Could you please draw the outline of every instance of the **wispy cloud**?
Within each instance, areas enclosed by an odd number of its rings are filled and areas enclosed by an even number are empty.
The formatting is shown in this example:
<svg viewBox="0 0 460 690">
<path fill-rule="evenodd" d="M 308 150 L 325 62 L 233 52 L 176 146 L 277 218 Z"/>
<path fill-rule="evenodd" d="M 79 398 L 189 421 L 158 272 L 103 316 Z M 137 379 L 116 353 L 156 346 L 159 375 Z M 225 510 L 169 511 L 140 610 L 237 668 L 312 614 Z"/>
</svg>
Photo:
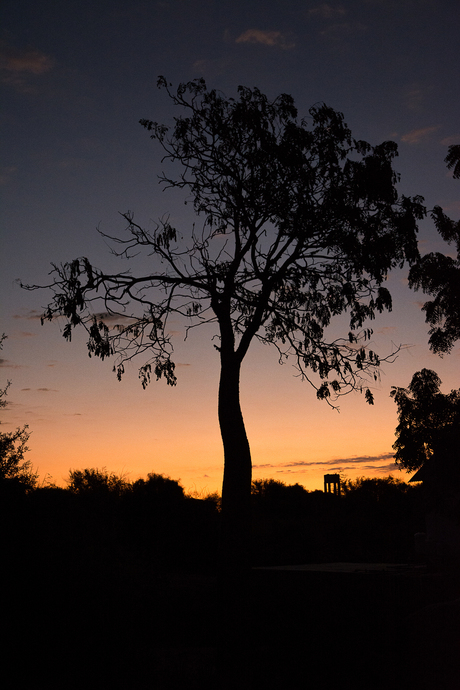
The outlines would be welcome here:
<svg viewBox="0 0 460 690">
<path fill-rule="evenodd" d="M 459 144 L 460 142 L 460 134 L 455 134 L 441 140 L 441 142 L 440 142 L 443 146 L 447 146 Z"/>
<path fill-rule="evenodd" d="M 119 314 L 113 314 L 106 312 L 95 313 L 94 316 L 98 321 L 102 321 L 108 325 L 112 325 L 112 327 L 119 325 L 128 325 L 135 321 L 136 317 L 131 317 L 127 315 Z"/>
<path fill-rule="evenodd" d="M 397 466 L 395 462 L 388 464 L 376 467 L 376 466 L 372 467 L 373 471 L 376 471 L 382 473 L 387 474 L 396 470 L 400 470 L 399 466 Z"/>
<path fill-rule="evenodd" d="M 385 326 L 373 331 L 377 334 L 386 335 L 390 335 L 394 334 L 397 330 L 397 326 Z"/>
<path fill-rule="evenodd" d="M 43 315 L 43 311 L 32 309 L 33 310 L 28 310 L 21 314 L 14 314 L 11 318 L 17 319 L 36 320 L 40 320 Z"/>
<path fill-rule="evenodd" d="M 320 35 L 339 43 L 347 42 L 350 36 L 367 31 L 367 26 L 359 22 L 352 23 L 348 22 L 339 22 L 327 26 L 319 32 Z"/>
<path fill-rule="evenodd" d="M 346 49 L 352 36 L 367 31 L 368 27 L 359 21 L 347 21 L 346 17 L 348 13 L 346 8 L 341 4 L 321 3 L 306 10 L 306 17 L 310 20 L 319 22 L 318 27 L 319 35 L 329 42 L 336 49 Z"/>
<path fill-rule="evenodd" d="M 21 388 L 21 392 L 47 392 L 45 393 L 52 392 L 58 392 L 58 390 L 56 389 L 51 389 L 46 387 L 42 387 L 34 389 L 29 387 L 25 388 Z"/>
<path fill-rule="evenodd" d="M 9 85 L 21 92 L 30 92 L 34 91 L 34 85 L 30 78 L 39 76 L 49 71 L 53 65 L 52 59 L 44 53 L 34 49 L 19 50 L 4 41 L 0 41 L 0 81 L 5 84 Z"/>
<path fill-rule="evenodd" d="M 22 365 L 15 364 L 15 363 L 9 360 L 5 359 L 0 359 L 0 368 L 18 369 L 22 368 Z"/>
<path fill-rule="evenodd" d="M 387 475 L 391 473 L 399 472 L 400 468 L 394 463 L 390 463 L 385 465 L 352 465 L 342 465 L 328 467 L 327 472 L 341 473 L 346 474 L 347 472 L 356 473 L 357 469 L 364 477 L 367 473 Z M 291 468 L 275 469 L 271 470 L 276 474 L 296 476 L 294 475 L 304 474 L 308 472 L 314 471 L 315 467 L 310 467 L 308 468 Z M 320 468 L 316 468 L 318 472 Z"/>
<path fill-rule="evenodd" d="M 425 89 L 415 87 L 408 90 L 404 95 L 405 106 L 411 110 L 415 110 L 419 108 L 425 100 L 426 94 Z"/>
<path fill-rule="evenodd" d="M 359 456 L 354 456 L 343 458 L 337 458 L 326 461 L 319 462 L 313 463 L 317 466 L 324 466 L 322 465 L 330 466 L 353 465 L 353 466 L 372 463 L 376 462 L 380 462 L 384 460 L 388 460 L 393 458 L 393 453 L 381 453 L 381 454 L 370 456 L 371 455 Z"/>
<path fill-rule="evenodd" d="M 302 468 L 313 469 L 323 467 L 342 469 L 356 469 L 357 466 L 364 465 L 363 469 L 377 469 L 373 463 L 376 463 L 384 461 L 393 460 L 394 454 L 389 453 L 382 453 L 377 455 L 353 456 L 345 458 L 337 458 L 325 461 L 297 461 L 286 463 L 264 464 L 254 465 L 254 469 L 274 469 L 278 468 L 277 472 L 290 471 L 298 471 Z M 394 469 L 394 462 L 385 465 L 385 468 L 390 467 Z"/>
<path fill-rule="evenodd" d="M 131 317 L 127 315 L 122 315 L 110 314 L 107 312 L 94 313 L 94 316 L 98 321 L 102 321 L 110 326 L 121 325 L 127 325 L 131 323 L 135 320 L 135 317 Z M 15 319 L 36 320 L 41 320 L 44 312 L 35 309 L 31 309 L 20 313 L 15 314 L 11 317 Z M 22 331 L 21 336 L 29 336 L 34 334 Z M 57 314 L 54 318 L 58 318 Z"/>
<path fill-rule="evenodd" d="M 327 3 L 323 3 L 306 11 L 307 15 L 323 19 L 336 19 L 345 15 L 346 13 L 345 8 L 340 5 L 331 5 Z"/>
<path fill-rule="evenodd" d="M 248 29 L 235 39 L 235 43 L 245 43 L 260 44 L 271 47 L 278 47 L 284 49 L 292 49 L 295 45 L 294 41 L 290 40 L 286 35 L 279 31 L 274 31 L 255 29 Z"/>
<path fill-rule="evenodd" d="M 401 136 L 401 142 L 407 143 L 411 145 L 416 144 L 430 136 L 434 132 L 440 128 L 437 126 L 428 127 L 412 130 L 406 134 Z"/>
</svg>

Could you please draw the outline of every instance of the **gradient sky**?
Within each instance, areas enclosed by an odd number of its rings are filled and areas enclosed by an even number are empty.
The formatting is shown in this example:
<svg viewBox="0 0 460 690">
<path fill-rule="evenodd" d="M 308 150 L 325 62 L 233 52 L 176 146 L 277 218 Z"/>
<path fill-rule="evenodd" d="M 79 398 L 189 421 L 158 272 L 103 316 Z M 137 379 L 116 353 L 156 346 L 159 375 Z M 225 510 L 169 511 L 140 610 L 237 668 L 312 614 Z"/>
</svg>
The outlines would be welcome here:
<svg viewBox="0 0 460 690">
<path fill-rule="evenodd" d="M 95 228 L 114 234 L 124 228 L 119 212 L 132 210 L 144 225 L 168 212 L 176 225 L 188 222 L 180 194 L 162 193 L 157 181 L 160 153 L 138 121 L 141 117 L 166 122 L 175 114 L 164 92 L 156 90 L 157 75 L 165 75 L 173 84 L 204 76 L 209 86 L 235 96 L 237 85 L 256 86 L 272 98 L 282 92 L 292 93 L 302 117 L 314 103 L 323 102 L 342 112 L 355 137 L 377 144 L 390 138 L 398 142 L 400 154 L 394 167 L 401 173 L 400 192 L 410 195 L 422 194 L 429 209 L 438 203 L 455 220 L 460 216 L 460 186 L 444 165 L 448 144 L 460 143 L 459 61 L 460 9 L 458 0 L 355 0 L 348 2 L 221 0 L 104 1 L 4 0 L 2 4 L 0 58 L 2 150 L 1 165 L 1 331 L 9 335 L 2 353 L 0 386 L 10 378 L 9 407 L 2 414 L 3 432 L 27 423 L 31 431 L 29 456 L 41 476 L 62 485 L 70 468 L 106 467 L 133 480 L 154 471 L 179 479 L 187 490 L 212 491 L 221 488 L 222 452 L 217 419 L 218 356 L 208 330 L 196 331 L 183 343 L 183 324 L 177 323 L 178 384 L 173 390 L 160 381 L 142 390 L 135 365 L 119 384 L 111 372 L 111 364 L 88 358 L 82 336 L 66 344 L 57 323 L 40 326 L 40 316 L 49 299 L 46 292 L 24 292 L 14 280 L 44 284 L 51 265 L 83 255 L 102 268 L 115 262 Z M 396 345 L 406 345 L 393 365 L 384 365 L 372 408 L 359 393 L 341 399 L 340 414 L 316 399 L 314 390 L 297 378 L 291 364 L 278 365 L 275 350 L 254 346 L 242 368 L 242 403 L 253 456 L 255 478 L 269 477 L 321 489 L 323 473 L 341 471 L 348 476 L 408 476 L 393 467 L 392 447 L 397 419 L 395 406 L 389 395 L 391 386 L 407 386 L 415 372 L 424 367 L 435 369 L 443 381 L 443 392 L 459 387 L 459 347 L 442 359 L 428 352 L 427 329 L 420 307 L 423 296 L 406 288 L 407 269 L 389 276 L 395 309 L 374 321 L 375 350 L 384 356 Z M 420 250 L 448 252 L 429 219 L 420 224 Z"/>
</svg>

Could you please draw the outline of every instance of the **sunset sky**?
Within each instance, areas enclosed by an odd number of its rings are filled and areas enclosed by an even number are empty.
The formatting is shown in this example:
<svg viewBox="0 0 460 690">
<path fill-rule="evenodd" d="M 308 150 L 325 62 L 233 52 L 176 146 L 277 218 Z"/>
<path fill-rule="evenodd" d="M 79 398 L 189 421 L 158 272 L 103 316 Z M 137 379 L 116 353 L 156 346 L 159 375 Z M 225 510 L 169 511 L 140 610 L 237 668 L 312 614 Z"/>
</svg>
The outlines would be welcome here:
<svg viewBox="0 0 460 690">
<path fill-rule="evenodd" d="M 222 478 L 222 450 L 217 418 L 218 353 L 213 346 L 211 329 L 195 330 L 184 343 L 182 323 L 175 324 L 179 384 L 174 389 L 159 381 L 142 390 L 134 365 L 119 384 L 111 370 L 113 363 L 88 358 L 82 334 L 66 344 L 57 322 L 40 325 L 40 317 L 51 296 L 46 292 L 25 292 L 16 282 L 46 284 L 51 265 L 85 255 L 98 267 L 118 265 L 97 229 L 116 234 L 125 226 L 118 212 L 135 211 L 137 221 L 145 225 L 169 212 L 175 225 L 191 224 L 181 194 L 162 192 L 158 182 L 161 152 L 138 122 L 142 117 L 168 123 L 176 114 L 164 92 L 155 88 L 158 74 L 175 84 L 198 77 L 232 97 L 239 85 L 256 86 L 272 98 L 283 92 L 292 94 L 302 117 L 314 103 L 323 102 L 342 112 L 355 137 L 375 145 L 391 138 L 400 145 L 395 167 L 401 173 L 400 192 L 409 195 L 422 194 L 429 209 L 438 204 L 455 220 L 460 217 L 460 186 L 443 163 L 449 144 L 460 143 L 460 8 L 458 0 L 358 0 L 322 3 L 312 0 L 131 0 L 41 0 L 3 0 L 1 13 L 0 60 L 2 150 L 1 161 L 1 331 L 8 335 L 1 355 L 0 388 L 10 379 L 9 406 L 2 414 L 3 432 L 28 423 L 31 432 L 29 456 L 43 480 L 64 484 L 70 468 L 105 467 L 132 480 L 155 471 L 180 480 L 187 491 L 219 491 Z M 408 478 L 393 465 L 392 448 L 397 417 L 390 386 L 407 386 L 415 372 L 426 366 L 439 373 L 444 393 L 460 386 L 459 345 L 444 359 L 431 354 L 421 306 L 423 295 L 407 289 L 407 268 L 388 277 L 395 308 L 374 321 L 374 349 L 383 356 L 400 344 L 405 345 L 395 363 L 383 366 L 380 384 L 374 387 L 375 405 L 369 407 L 359 393 L 342 398 L 339 413 L 316 399 L 315 391 L 300 380 L 290 362 L 279 367 L 275 350 L 255 345 L 249 352 L 242 371 L 242 405 L 252 452 L 255 478 L 269 477 L 315 489 L 323 487 L 323 473 L 342 471 L 347 477 L 393 475 Z M 420 251 L 448 251 L 428 218 L 420 224 Z"/>
</svg>

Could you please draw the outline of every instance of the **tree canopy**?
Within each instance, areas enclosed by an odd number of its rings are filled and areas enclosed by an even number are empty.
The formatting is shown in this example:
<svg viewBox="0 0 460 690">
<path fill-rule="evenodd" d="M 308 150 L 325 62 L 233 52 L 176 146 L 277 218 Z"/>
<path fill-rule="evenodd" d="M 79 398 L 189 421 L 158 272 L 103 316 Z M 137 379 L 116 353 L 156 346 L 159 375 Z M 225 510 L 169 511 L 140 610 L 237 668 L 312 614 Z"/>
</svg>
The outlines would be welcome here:
<svg viewBox="0 0 460 690">
<path fill-rule="evenodd" d="M 413 376 L 408 388 L 393 387 L 391 394 L 397 404 L 399 421 L 396 431 L 396 439 L 394 446 L 396 463 L 411 471 L 417 470 L 432 458 L 447 467 L 451 460 L 458 466 L 458 440 L 460 436 L 460 389 L 453 390 L 448 394 L 444 394 L 440 391 L 441 381 L 435 371 L 423 369 Z"/>
<path fill-rule="evenodd" d="M 80 470 L 77 469 L 69 471 L 69 477 L 67 481 L 68 489 L 71 493 L 82 495 L 109 496 L 107 495 L 120 496 L 132 488 L 125 478 L 112 472 L 109 473 L 105 467 L 101 468 L 87 468 Z"/>
<path fill-rule="evenodd" d="M 209 321 L 223 323 L 225 311 L 238 359 L 242 360 L 253 337 L 277 345 L 281 358 L 292 354 L 305 378 L 310 368 L 325 380 L 331 372 L 338 377 L 332 382 L 322 381 L 317 396 L 325 398 L 357 384 L 356 376 L 367 366 L 379 365 L 375 354 L 355 345 L 369 337 L 370 331 L 354 334 L 375 314 L 391 307 L 391 296 L 383 284 L 390 269 L 417 258 L 416 220 L 425 214 L 420 198 L 398 197 L 395 184 L 399 178 L 391 166 L 398 149 L 393 141 L 375 147 L 353 139 L 341 115 L 323 104 L 310 109 L 310 118 L 298 122 L 293 99 L 284 93 L 272 102 L 257 89 L 239 88 L 239 100 L 227 99 L 214 90 L 208 91 L 202 79 L 182 85 L 174 95 L 163 78 L 159 81 L 175 105 L 182 106 L 188 117 L 177 117 L 172 135 L 168 127 L 145 119 L 140 121 L 162 145 L 166 159 L 181 162 L 184 171 L 174 179 L 162 172 L 160 179 L 165 185 L 189 189 L 196 213 L 204 218 L 201 230 L 191 229 L 188 239 L 164 218 L 152 232 L 137 225 L 131 212 L 122 214 L 128 222 L 127 237 L 111 237 L 125 256 L 142 249 L 158 260 L 147 275 L 134 277 L 127 272 L 111 276 L 93 267 L 86 257 L 55 267 L 54 298 L 43 318 L 68 317 L 63 336 L 70 340 L 72 329 L 81 324 L 87 328 L 89 353 L 101 357 L 117 354 L 116 374 L 121 378 L 126 361 L 141 353 L 151 357 L 139 370 L 143 386 L 148 383 L 152 369 L 158 379 L 163 376 L 170 385 L 176 382 L 167 317 L 174 312 L 186 317 L 193 326 Z M 323 335 L 333 316 L 346 311 L 350 316 L 350 332 L 341 340 L 328 341 Z M 110 314 L 134 322 L 111 330 L 103 319 Z M 92 308 L 97 300 L 107 310 L 99 313 Z M 143 313 L 140 317 L 130 310 L 137 304 Z"/>
<path fill-rule="evenodd" d="M 247 529 L 251 484 L 251 457 L 240 405 L 239 386 L 241 364 L 253 340 L 276 347 L 281 361 L 292 357 L 301 376 L 316 388 L 317 396 L 333 404 L 338 395 L 362 389 L 368 402 L 374 401 L 366 376 L 377 377 L 380 358 L 368 345 L 372 332 L 364 323 L 392 306 L 391 295 L 384 285 L 389 270 L 417 260 L 417 220 L 425 215 L 422 197 L 399 196 L 396 187 L 399 177 L 392 167 L 398 146 L 389 140 L 376 146 L 353 138 L 342 114 L 321 103 L 310 108 L 308 117 L 300 120 L 292 97 L 284 93 L 272 100 L 255 88 L 238 87 L 238 98 L 228 98 L 199 79 L 180 85 L 175 92 L 162 76 L 158 83 L 179 111 L 172 127 L 145 119 L 140 121 L 162 148 L 165 167 L 159 178 L 164 187 L 184 189 L 200 223 L 178 229 L 163 216 L 152 230 L 139 225 L 130 211 L 122 214 L 127 224 L 126 235 L 107 235 L 118 255 L 128 258 L 144 252 L 146 270 L 135 276 L 129 271 L 112 274 L 94 267 L 85 256 L 53 267 L 52 298 L 43 319 L 65 318 L 64 337 L 70 340 L 74 327 L 86 328 L 89 354 L 103 358 L 116 355 L 114 370 L 120 379 L 133 357 L 144 356 L 138 373 L 144 387 L 153 375 L 173 386 L 176 382 L 170 315 L 184 317 L 190 328 L 215 323 L 215 345 L 221 364 L 218 411 L 224 449 L 224 477 L 221 514 L 240 527 L 234 534 L 236 546 Z M 340 314 L 347 314 L 349 325 L 342 337 L 330 336 L 329 325 Z"/>
<path fill-rule="evenodd" d="M 450 352 L 455 343 L 460 339 L 460 221 L 455 221 L 448 217 L 439 206 L 435 206 L 431 215 L 438 231 L 444 241 L 455 247 L 457 254 L 456 258 L 437 252 L 428 253 L 419 259 L 411 268 L 409 274 L 409 286 L 417 290 L 421 289 L 425 293 L 431 296 L 435 299 L 425 302 L 422 308 L 426 315 L 426 322 L 430 325 L 429 336 L 429 344 L 433 352 L 442 355 Z M 455 178 L 460 180 L 460 145 L 452 145 L 445 160 L 449 169 L 453 168 Z"/>
</svg>

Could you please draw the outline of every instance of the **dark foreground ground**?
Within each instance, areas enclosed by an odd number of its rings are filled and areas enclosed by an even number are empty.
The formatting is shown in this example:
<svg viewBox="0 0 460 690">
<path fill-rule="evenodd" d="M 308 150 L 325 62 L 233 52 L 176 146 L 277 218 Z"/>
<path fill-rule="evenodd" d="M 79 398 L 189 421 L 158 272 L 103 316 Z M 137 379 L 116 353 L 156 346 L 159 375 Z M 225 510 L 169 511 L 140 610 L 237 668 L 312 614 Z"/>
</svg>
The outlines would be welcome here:
<svg viewBox="0 0 460 690">
<path fill-rule="evenodd" d="M 418 568 L 389 572 L 322 572 L 318 571 L 254 569 L 240 585 L 231 578 L 224 583 L 210 570 L 149 572 L 132 562 L 116 563 L 108 557 L 73 564 L 35 560 L 33 572 L 8 564 L 11 577 L 7 577 L 2 588 L 2 687 L 7 688 L 130 688 L 135 689 L 214 688 L 337 688 L 457 690 L 460 686 L 460 579 L 454 571 L 431 572 Z"/>
<path fill-rule="evenodd" d="M 390 571 L 329 569 L 254 569 L 242 580 L 218 576 L 214 569 L 220 517 L 212 503 L 190 500 L 162 501 L 128 495 L 122 501 L 109 496 L 75 496 L 64 490 L 41 490 L 26 496 L 4 496 L 0 504 L 0 616 L 1 688 L 7 690 L 74 689 L 183 690 L 268 690 L 275 689 L 458 690 L 460 686 L 460 575 L 452 566 L 415 567 Z M 317 492 L 296 508 L 295 495 L 284 505 L 257 512 L 251 549 L 254 563 L 261 566 L 342 561 L 402 562 L 420 522 L 410 501 L 358 503 Z"/>
</svg>

